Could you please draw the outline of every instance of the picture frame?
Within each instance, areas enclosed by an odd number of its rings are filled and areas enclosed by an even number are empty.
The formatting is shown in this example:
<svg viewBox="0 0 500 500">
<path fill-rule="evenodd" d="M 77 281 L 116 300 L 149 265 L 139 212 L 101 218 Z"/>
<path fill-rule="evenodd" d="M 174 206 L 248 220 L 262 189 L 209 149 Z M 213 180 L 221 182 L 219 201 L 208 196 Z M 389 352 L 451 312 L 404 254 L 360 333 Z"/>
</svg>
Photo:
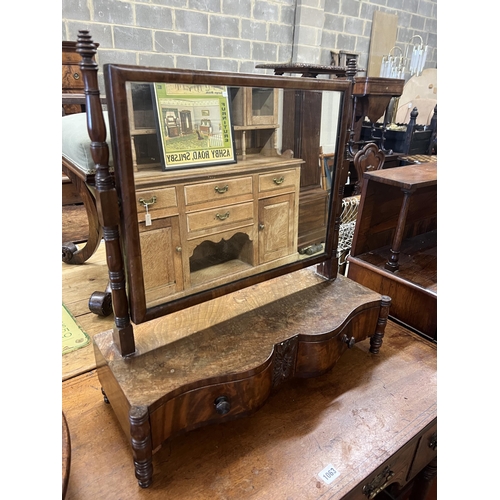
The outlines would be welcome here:
<svg viewBox="0 0 500 500">
<path fill-rule="evenodd" d="M 231 118 L 230 101 L 227 87 L 220 85 L 205 85 L 174 83 L 173 84 L 155 83 L 153 89 L 162 170 L 167 171 L 172 169 L 187 168 L 236 163 L 237 161 L 234 134 Z"/>
</svg>

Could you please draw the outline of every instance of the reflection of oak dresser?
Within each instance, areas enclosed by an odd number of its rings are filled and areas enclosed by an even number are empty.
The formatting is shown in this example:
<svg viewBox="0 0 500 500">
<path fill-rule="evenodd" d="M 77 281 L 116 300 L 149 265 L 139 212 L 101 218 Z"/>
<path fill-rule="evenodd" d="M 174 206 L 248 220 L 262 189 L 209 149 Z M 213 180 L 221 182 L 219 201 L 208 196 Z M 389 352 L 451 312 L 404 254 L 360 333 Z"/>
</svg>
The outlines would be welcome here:
<svg viewBox="0 0 500 500">
<path fill-rule="evenodd" d="M 152 173 L 148 171 L 136 172 L 136 194 L 145 289 L 148 306 L 164 301 L 166 297 L 172 299 L 183 296 L 187 292 L 200 291 L 255 273 L 255 266 L 263 270 L 297 260 L 298 193 L 300 182 L 301 159 L 275 157 L 249 156 L 247 160 L 230 167 L 212 167 Z"/>
</svg>

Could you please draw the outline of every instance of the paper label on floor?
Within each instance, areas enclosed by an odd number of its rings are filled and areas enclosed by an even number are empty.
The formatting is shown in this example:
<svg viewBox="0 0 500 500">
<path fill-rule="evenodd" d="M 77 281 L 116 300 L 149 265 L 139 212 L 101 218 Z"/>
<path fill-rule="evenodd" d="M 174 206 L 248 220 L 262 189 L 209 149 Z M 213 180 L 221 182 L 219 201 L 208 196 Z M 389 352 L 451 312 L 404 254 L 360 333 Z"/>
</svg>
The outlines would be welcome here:
<svg viewBox="0 0 500 500">
<path fill-rule="evenodd" d="M 331 464 L 329 464 L 317 475 L 327 484 L 329 484 L 333 482 L 340 474 Z"/>
</svg>

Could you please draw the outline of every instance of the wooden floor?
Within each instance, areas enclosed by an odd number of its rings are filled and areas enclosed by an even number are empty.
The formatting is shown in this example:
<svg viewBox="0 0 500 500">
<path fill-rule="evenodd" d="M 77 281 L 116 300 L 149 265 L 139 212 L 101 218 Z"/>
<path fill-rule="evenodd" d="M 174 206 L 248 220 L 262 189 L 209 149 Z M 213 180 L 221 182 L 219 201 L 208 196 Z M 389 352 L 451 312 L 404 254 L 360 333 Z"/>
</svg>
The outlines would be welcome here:
<svg viewBox="0 0 500 500">
<path fill-rule="evenodd" d="M 88 224 L 86 211 L 83 204 L 64 205 L 62 212 L 62 243 L 72 242 L 75 243 L 79 243 L 87 241 L 89 233 L 88 230 Z"/>
<path fill-rule="evenodd" d="M 436 416 L 436 346 L 389 320 L 380 355 L 369 354 L 369 340 L 361 342 L 345 353 L 331 372 L 318 378 L 297 381 L 282 388 L 254 415 L 227 423 L 201 428 L 173 438 L 153 455 L 153 485 L 145 491 L 139 487 L 135 478 L 130 447 L 110 406 L 104 403 L 96 373 L 93 346 L 88 346 L 62 356 L 62 408 L 67 420 L 71 447 L 69 480 L 66 500 L 165 498 L 193 500 L 200 499 L 241 499 L 276 500 L 340 499 Z M 112 328 L 114 319 L 98 317 L 88 310 L 88 299 L 93 291 L 105 291 L 108 280 L 103 243 L 97 252 L 82 266 L 62 264 L 63 301 L 85 331 L 91 336 Z M 173 313 L 172 320 L 179 335 L 187 335 L 202 324 L 223 320 L 237 313 L 236 303 L 243 309 L 255 306 L 255 291 L 246 289 L 198 306 L 189 312 Z M 78 210 L 66 210 L 62 229 L 75 241 L 86 231 L 79 217 L 72 217 Z M 319 479 L 318 473 L 329 464 L 341 473 L 330 485 Z M 427 500 L 437 499 L 436 480 Z"/>
</svg>

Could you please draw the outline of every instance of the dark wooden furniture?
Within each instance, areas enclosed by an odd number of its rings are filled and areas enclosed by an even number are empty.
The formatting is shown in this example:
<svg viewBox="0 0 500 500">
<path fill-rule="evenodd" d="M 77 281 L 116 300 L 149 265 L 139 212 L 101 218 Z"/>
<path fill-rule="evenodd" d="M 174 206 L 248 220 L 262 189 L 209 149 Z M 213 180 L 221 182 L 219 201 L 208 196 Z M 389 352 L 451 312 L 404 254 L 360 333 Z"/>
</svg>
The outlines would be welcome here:
<svg viewBox="0 0 500 500">
<path fill-rule="evenodd" d="M 349 174 L 347 182 L 344 186 L 343 191 L 343 196 L 346 197 L 353 196 L 358 182 L 358 175 L 356 169 L 354 165 L 354 157 L 351 157 L 349 163 Z M 384 163 L 382 168 L 385 169 L 397 167 L 401 166 L 401 160 L 400 162 L 401 153 L 394 153 L 390 154 L 387 152 L 385 152 L 385 158 Z"/>
<path fill-rule="evenodd" d="M 62 41 L 62 92 L 63 96 L 69 94 L 78 94 L 83 95 L 84 84 L 80 68 L 79 66 L 80 58 L 76 51 L 76 42 L 72 41 Z M 63 114 L 79 113 L 83 111 L 82 106 L 84 105 L 79 101 L 77 102 L 63 102 Z"/>
<path fill-rule="evenodd" d="M 253 413 L 277 390 L 291 380 L 321 375 L 332 369 L 344 352 L 359 342 L 370 337 L 370 352 L 377 355 L 381 348 L 391 299 L 337 274 L 336 248 L 341 207 L 341 190 L 347 175 L 346 149 L 351 79 L 319 80 L 115 65 L 104 66 L 114 172 L 111 176 L 105 123 L 97 85 L 97 66 L 93 59 L 96 49 L 87 30 L 79 31 L 77 50 L 82 58 L 91 153 L 96 167 L 95 190 L 99 220 L 103 230 L 114 317 L 114 328 L 93 337 L 98 377 L 104 393 L 132 447 L 135 474 L 141 487 L 149 487 L 153 479 L 153 452 L 174 435 L 209 424 L 224 422 Z M 257 264 L 251 259 L 260 259 L 260 249 L 281 241 L 297 240 L 295 216 L 301 157 L 259 158 L 252 170 L 243 165 L 221 165 L 178 171 L 146 173 L 134 170 L 127 101 L 129 82 L 182 86 L 198 85 L 275 88 L 306 93 L 337 92 L 346 105 L 340 107 L 335 175 L 329 199 L 324 247 L 312 256 L 293 255 L 288 264 L 280 259 L 289 246 L 280 243 L 273 258 Z M 260 285 L 251 296 L 257 307 L 178 339 L 171 315 L 248 287 Z M 170 281 L 173 289 L 185 286 L 182 296 L 166 294 L 152 304 L 147 301 L 147 269 L 179 268 L 165 257 L 165 248 L 169 256 L 190 263 L 183 252 L 203 263 L 206 277 L 202 288 L 186 289 L 186 274 L 193 274 L 194 268 Z M 147 214 L 140 211 L 159 202 L 157 214 L 149 214 L 159 237 L 145 240 L 141 220 L 149 227 Z M 233 245 L 241 241 L 246 267 L 242 273 L 240 257 L 234 258 Z M 260 306 L 258 296 L 265 288 L 275 298 Z M 224 252 L 209 253 L 214 243 L 223 245 Z M 227 209 L 220 211 L 221 195 L 227 196 Z M 229 219 L 233 204 L 241 218 Z M 267 224 L 274 225 L 273 235 L 266 239 Z M 228 220 L 233 226 L 223 229 L 217 224 Z M 149 344 L 143 340 L 153 336 L 158 343 Z M 315 274 L 305 271 L 315 265 Z M 229 272 L 236 260 L 237 271 Z M 205 240 L 195 247 L 197 237 Z M 289 273 L 301 273 L 302 280 Z M 231 257 L 222 261 L 220 253 Z M 312 130 L 302 128 L 304 135 Z"/>
<path fill-rule="evenodd" d="M 400 158 L 400 162 L 401 166 L 409 165 L 426 163 L 433 162 L 437 162 L 437 155 L 433 154 L 434 155 L 419 154 L 415 155 L 402 155 Z"/>
<path fill-rule="evenodd" d="M 380 293 L 390 294 L 392 298 L 391 316 L 433 339 L 437 339 L 437 162 L 401 167 L 364 174 L 364 183 L 349 262 L 348 277 Z"/>
<path fill-rule="evenodd" d="M 417 125 L 416 120 L 418 116 L 418 110 L 415 106 L 410 114 L 409 122 L 405 124 L 396 123 L 390 124 L 386 129 L 385 124 L 370 122 L 364 122 L 362 127 L 361 136 L 362 140 L 369 142 L 371 141 L 381 145 L 383 137 L 385 148 L 403 156 L 422 155 L 435 155 L 437 152 L 437 104 L 434 109 L 433 116 L 429 125 Z"/>
<path fill-rule="evenodd" d="M 350 128 L 349 151 L 351 160 L 349 166 L 349 181 L 344 187 L 343 196 L 351 196 L 359 193 L 359 178 L 357 170 L 354 164 L 354 158 L 357 152 L 369 143 L 376 143 L 379 148 L 385 154 L 384 169 L 399 166 L 399 154 L 386 147 L 385 140 L 389 118 L 387 111 L 392 99 L 401 95 L 404 87 L 404 80 L 375 77 L 356 77 L 353 89 L 353 98 L 352 121 Z M 363 125 L 366 117 L 374 123 L 381 117 L 383 117 L 383 123 L 376 137 L 372 134 L 363 137 Z"/>
<path fill-rule="evenodd" d="M 140 490 L 130 470 L 130 445 L 118 426 L 111 406 L 102 403 L 99 390 L 100 381 L 94 369 L 62 383 L 62 405 L 72 432 L 72 444 L 75 450 L 66 500 L 141 498 L 147 493 L 148 499 L 204 500 L 208 498 L 256 498 L 263 500 L 290 498 L 303 500 L 344 499 L 368 500 L 367 492 L 386 486 L 375 498 L 381 500 L 391 498 L 419 500 L 431 500 L 425 490 L 435 491 L 435 471 L 437 414 L 437 355 L 436 346 L 389 320 L 382 350 L 376 357 L 369 354 L 369 341 L 359 342 L 342 356 L 334 369 L 316 378 L 296 380 L 294 384 L 284 384 L 259 411 L 245 419 L 229 421 L 221 416 L 219 424 L 175 436 L 153 455 L 154 483 L 147 491 Z M 213 307 L 221 311 L 251 303 L 252 294 L 246 289 L 217 299 Z M 340 474 L 328 485 L 318 474 L 330 465 Z M 192 315 L 201 319 L 201 311 L 207 304 L 194 307 Z M 182 324 L 182 318 L 188 319 L 188 311 L 180 311 L 175 322 Z M 256 292 L 269 287 L 267 282 L 257 285 Z M 150 333 L 144 341 L 153 341 Z M 72 272 L 84 270 L 82 266 Z"/>
<path fill-rule="evenodd" d="M 62 41 L 62 102 L 63 116 L 71 114 L 85 112 L 84 82 L 82 77 L 82 73 L 79 64 L 81 59 L 76 50 L 77 42 L 73 41 Z M 96 48 L 100 45 L 96 42 Z"/>
<path fill-rule="evenodd" d="M 356 144 L 360 143 L 362 127 L 366 117 L 372 122 L 376 122 L 380 117 L 384 117 L 381 137 L 379 147 L 385 152 L 387 149 L 384 144 L 385 139 L 384 135 L 389 119 L 386 111 L 392 98 L 401 96 L 404 88 L 404 79 L 398 79 L 375 77 L 356 77 L 353 89 L 353 98 L 354 98 L 350 145 L 352 152 L 356 150 Z M 373 142 L 370 138 L 369 142 Z"/>
<path fill-rule="evenodd" d="M 272 69 L 275 75 L 294 74 L 299 74 L 303 77 L 308 77 L 315 78 L 320 74 L 338 77 L 345 77 L 348 73 L 348 66 L 341 66 L 323 65 L 304 63 L 265 63 L 256 65 L 256 68 L 263 69 Z M 354 61 L 354 67 L 356 67 L 356 61 Z M 354 75 L 358 71 L 362 70 L 355 70 Z"/>
</svg>

